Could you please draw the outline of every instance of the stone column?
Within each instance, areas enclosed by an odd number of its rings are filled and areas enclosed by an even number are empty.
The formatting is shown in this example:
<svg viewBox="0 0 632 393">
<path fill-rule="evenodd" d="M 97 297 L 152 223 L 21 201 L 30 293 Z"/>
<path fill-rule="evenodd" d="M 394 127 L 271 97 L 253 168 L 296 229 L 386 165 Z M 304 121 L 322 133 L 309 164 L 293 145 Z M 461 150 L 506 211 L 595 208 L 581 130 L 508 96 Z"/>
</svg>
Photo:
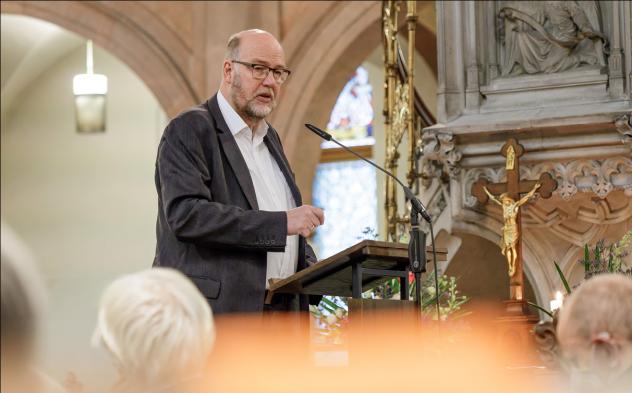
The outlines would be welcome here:
<svg viewBox="0 0 632 393">
<path fill-rule="evenodd" d="M 477 39 L 476 18 L 476 3 L 473 1 L 467 1 L 464 8 L 465 20 L 465 30 L 464 34 L 466 38 L 465 47 L 465 61 L 467 66 L 466 73 L 466 94 L 465 98 L 466 108 L 467 112 L 478 112 L 480 104 L 479 79 L 479 66 L 477 56 L 477 47 L 476 43 Z"/>
<path fill-rule="evenodd" d="M 442 123 L 460 116 L 465 108 L 465 101 L 464 52 L 463 33 L 462 29 L 464 20 L 463 12 L 464 8 L 460 2 L 437 2 L 437 37 L 439 86 L 437 100 L 437 120 Z"/>
<path fill-rule="evenodd" d="M 613 98 L 624 98 L 624 90 L 623 59 L 622 57 L 623 51 L 621 47 L 621 22 L 623 3 L 614 4 L 612 11 L 612 27 L 610 55 L 608 59 L 609 77 L 609 95 Z"/>
</svg>

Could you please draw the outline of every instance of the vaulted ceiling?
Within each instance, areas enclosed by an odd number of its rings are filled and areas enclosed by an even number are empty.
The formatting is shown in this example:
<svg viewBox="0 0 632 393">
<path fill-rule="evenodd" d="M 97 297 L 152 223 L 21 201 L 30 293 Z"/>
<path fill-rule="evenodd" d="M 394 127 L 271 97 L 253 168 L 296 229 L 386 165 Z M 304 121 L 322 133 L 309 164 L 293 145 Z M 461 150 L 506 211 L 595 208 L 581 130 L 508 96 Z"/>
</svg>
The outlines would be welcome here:
<svg viewBox="0 0 632 393">
<path fill-rule="evenodd" d="M 1 14 L 1 57 L 1 102 L 3 118 L 20 94 L 49 68 L 64 56 L 73 50 L 84 44 L 85 40 L 78 36 L 54 24 L 30 17 L 14 15 Z"/>
</svg>

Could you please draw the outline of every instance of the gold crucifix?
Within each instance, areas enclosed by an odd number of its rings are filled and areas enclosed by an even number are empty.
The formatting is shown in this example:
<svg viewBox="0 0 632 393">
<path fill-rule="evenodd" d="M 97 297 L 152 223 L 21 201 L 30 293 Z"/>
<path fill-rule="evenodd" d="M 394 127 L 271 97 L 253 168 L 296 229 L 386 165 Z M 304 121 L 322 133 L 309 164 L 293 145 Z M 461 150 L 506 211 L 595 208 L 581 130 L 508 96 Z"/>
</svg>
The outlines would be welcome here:
<svg viewBox="0 0 632 393">
<path fill-rule="evenodd" d="M 508 273 L 511 278 L 515 273 L 515 264 L 517 257 L 517 246 L 520 234 L 516 220 L 520 207 L 526 203 L 535 193 L 537 189 L 541 187 L 541 183 L 537 183 L 532 190 L 526 195 L 518 201 L 513 200 L 507 193 L 502 193 L 498 199 L 488 191 L 487 187 L 483 187 L 483 189 L 490 199 L 502 207 L 503 213 L 504 224 L 502 228 L 502 237 L 500 245 L 503 254 L 506 258 L 508 263 Z"/>
<path fill-rule="evenodd" d="M 477 199 L 479 203 L 484 204 L 490 199 L 502 207 L 504 224 L 502 230 L 502 235 L 500 246 L 503 254 L 507 259 L 510 282 L 510 300 L 523 300 L 524 284 L 521 239 L 521 220 L 520 207 L 526 203 L 538 191 L 542 198 L 549 198 L 557 187 L 557 183 L 548 172 L 543 173 L 538 180 L 520 180 L 519 159 L 524 153 L 524 148 L 515 139 L 511 138 L 502 146 L 501 153 L 506 158 L 505 163 L 507 181 L 503 183 L 488 183 L 488 179 L 480 178 L 473 184 L 471 192 Z M 526 194 L 522 198 L 520 194 Z"/>
</svg>

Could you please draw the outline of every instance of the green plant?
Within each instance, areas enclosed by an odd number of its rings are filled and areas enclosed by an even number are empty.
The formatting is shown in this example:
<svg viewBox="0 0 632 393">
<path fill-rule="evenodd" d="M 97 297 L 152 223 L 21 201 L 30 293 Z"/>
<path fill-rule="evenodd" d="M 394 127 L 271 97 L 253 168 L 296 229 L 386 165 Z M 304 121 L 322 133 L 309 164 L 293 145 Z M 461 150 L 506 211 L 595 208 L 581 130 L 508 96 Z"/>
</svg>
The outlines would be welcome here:
<svg viewBox="0 0 632 393">
<path fill-rule="evenodd" d="M 460 293 L 457 287 L 457 277 L 440 275 L 438 279 L 439 283 L 439 311 L 441 316 L 441 320 L 445 320 L 449 317 L 454 319 L 465 315 L 468 313 L 459 313 L 462 305 L 469 301 L 468 297 Z M 424 316 L 437 320 L 436 299 L 436 287 L 434 279 L 430 273 L 422 281 L 422 308 Z M 366 298 L 391 299 L 400 296 L 401 283 L 399 278 L 392 278 L 377 286 L 362 295 Z M 415 295 L 415 283 L 413 274 L 409 273 L 408 281 L 409 283 L 409 299 L 413 299 Z M 409 233 L 405 231 L 401 231 L 397 242 L 406 243 L 409 241 Z M 367 228 L 362 232 L 366 236 L 372 236 L 377 239 L 377 231 Z"/>
<path fill-rule="evenodd" d="M 554 260 L 554 265 L 557 273 L 566 291 L 567 295 L 571 293 L 571 288 L 568 283 L 568 282 L 559 265 Z M 528 301 L 527 303 L 531 306 L 541 311 L 553 319 L 554 318 L 554 314 L 550 311 L 543 307 L 542 307 L 535 303 Z"/>
<path fill-rule="evenodd" d="M 588 243 L 584 247 L 584 255 L 580 262 L 584 267 L 584 274 L 586 279 L 598 274 L 605 273 L 620 273 L 632 275 L 632 269 L 625 270 L 623 263 L 623 258 L 629 254 L 629 249 L 632 238 L 632 231 L 628 231 L 620 240 L 609 245 L 608 246 L 603 238 L 595 244 L 594 249 L 590 249 Z"/>
<path fill-rule="evenodd" d="M 629 254 L 629 249 L 632 242 L 632 230 L 625 233 L 620 240 L 609 245 L 606 244 L 604 239 L 599 240 L 595 245 L 594 249 L 591 250 L 588 244 L 584 244 L 584 253 L 583 257 L 579 262 L 584 266 L 584 276 L 586 280 L 595 275 L 603 273 L 619 273 L 632 276 L 632 268 L 625 269 L 623 262 L 623 258 Z M 568 282 L 559 265 L 554 260 L 554 265 L 557 273 L 566 291 L 567 295 L 571 294 L 572 290 Z M 529 305 L 543 312 L 553 319 L 553 313 L 535 303 L 528 302 Z"/>
<path fill-rule="evenodd" d="M 459 313 L 462 305 L 466 303 L 470 299 L 465 295 L 461 294 L 457 287 L 457 278 L 452 276 L 439 275 L 439 309 L 442 320 L 464 316 L 467 313 Z M 436 296 L 437 292 L 433 276 L 429 273 L 422 281 L 422 308 L 424 315 L 435 320 L 437 319 L 436 302 Z M 400 294 L 401 284 L 399 278 L 393 278 L 363 294 L 363 296 L 368 298 L 389 299 L 397 298 Z M 409 277 L 409 299 L 414 298 L 416 282 L 412 279 L 412 273 Z"/>
<path fill-rule="evenodd" d="M 461 306 L 470 300 L 457 289 L 457 278 L 443 275 L 439 276 L 439 291 L 437 291 L 432 275 L 428 274 L 423 280 L 422 299 L 422 307 L 423 313 L 427 318 L 437 319 L 436 304 L 436 294 L 439 293 L 439 308 L 442 320 L 459 318 L 470 313 L 461 312 Z M 338 296 L 324 296 L 318 306 L 310 306 L 310 312 L 315 320 L 316 330 L 325 340 L 334 343 L 339 342 L 344 327 L 348 321 L 348 305 L 346 299 Z M 363 298 L 384 299 L 396 298 L 400 293 L 400 281 L 397 277 L 386 281 L 363 294 Z M 367 226 L 357 239 L 378 239 L 377 231 Z M 409 298 L 413 298 L 416 284 L 411 273 L 408 278 L 409 284 Z M 400 242 L 407 241 L 406 237 L 401 237 Z"/>
</svg>

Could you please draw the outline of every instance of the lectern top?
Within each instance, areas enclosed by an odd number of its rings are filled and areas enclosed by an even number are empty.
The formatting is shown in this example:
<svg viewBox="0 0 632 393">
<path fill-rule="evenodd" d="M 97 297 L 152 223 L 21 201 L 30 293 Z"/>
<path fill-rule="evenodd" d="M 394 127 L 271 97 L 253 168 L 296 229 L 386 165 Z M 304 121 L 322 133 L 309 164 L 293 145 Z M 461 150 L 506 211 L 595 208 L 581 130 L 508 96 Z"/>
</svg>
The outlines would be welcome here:
<svg viewBox="0 0 632 393">
<path fill-rule="evenodd" d="M 369 240 L 364 240 L 287 278 L 276 282 L 270 286 L 270 291 L 281 293 L 296 293 L 317 295 L 352 296 L 352 264 L 361 263 L 363 269 L 405 271 L 409 264 L 407 244 Z M 385 279 L 384 277 L 370 276 L 362 280 L 363 291 L 369 289 Z M 437 260 L 446 260 L 447 250 L 443 249 L 437 249 Z"/>
</svg>

